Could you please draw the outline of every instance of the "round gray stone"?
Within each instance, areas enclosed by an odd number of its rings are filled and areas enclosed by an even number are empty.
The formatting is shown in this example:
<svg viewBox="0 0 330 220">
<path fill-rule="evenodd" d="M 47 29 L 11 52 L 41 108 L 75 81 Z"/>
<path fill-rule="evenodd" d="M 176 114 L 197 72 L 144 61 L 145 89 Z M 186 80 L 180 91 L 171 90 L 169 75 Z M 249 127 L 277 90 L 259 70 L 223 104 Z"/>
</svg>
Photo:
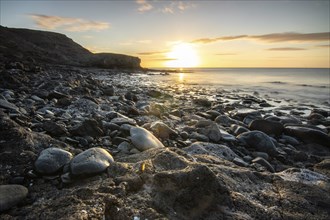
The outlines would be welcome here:
<svg viewBox="0 0 330 220">
<path fill-rule="evenodd" d="M 28 193 L 28 189 L 25 187 L 21 185 L 0 185 L 0 212 L 7 210 L 21 202 L 26 197 Z"/>
<path fill-rule="evenodd" d="M 114 160 L 112 156 L 109 152 L 104 149 L 95 147 L 96 148 L 91 148 L 79 154 L 72 159 L 70 165 L 71 173 L 74 175 L 90 175 L 100 173 L 106 170 Z"/>
<path fill-rule="evenodd" d="M 145 129 L 141 127 L 132 127 L 130 130 L 131 140 L 133 144 L 138 150 L 143 151 L 153 148 L 157 148 L 164 147 L 164 146 L 152 133 Z"/>
<path fill-rule="evenodd" d="M 72 158 L 72 154 L 69 152 L 62 149 L 53 147 L 54 148 L 48 148 L 42 151 L 39 156 L 35 162 L 34 166 L 36 171 L 42 174 L 52 174 L 58 172 L 65 164 L 69 163 Z"/>
</svg>

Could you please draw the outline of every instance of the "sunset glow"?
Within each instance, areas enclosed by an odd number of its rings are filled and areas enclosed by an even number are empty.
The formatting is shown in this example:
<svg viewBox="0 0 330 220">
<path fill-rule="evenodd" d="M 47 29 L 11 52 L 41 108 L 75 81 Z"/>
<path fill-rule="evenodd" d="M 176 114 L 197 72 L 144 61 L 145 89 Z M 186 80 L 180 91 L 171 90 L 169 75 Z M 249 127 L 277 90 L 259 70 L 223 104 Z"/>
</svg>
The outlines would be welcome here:
<svg viewBox="0 0 330 220">
<path fill-rule="evenodd" d="M 199 64 L 199 58 L 197 53 L 193 46 L 190 44 L 185 43 L 181 43 L 176 45 L 175 45 L 171 51 L 167 54 L 168 59 L 170 60 L 166 63 L 166 67 L 184 68 L 191 67 L 197 67 Z"/>
<path fill-rule="evenodd" d="M 63 33 L 79 44 L 95 53 L 105 52 L 126 54 L 139 57 L 143 67 L 307 67 L 330 67 L 330 46 L 329 1 L 213 1 L 209 0 L 201 1 L 159 1 L 147 0 L 125 1 L 102 1 L 98 0 L 70 1 L 2 1 L 0 3 L 1 26 L 36 29 Z"/>
</svg>

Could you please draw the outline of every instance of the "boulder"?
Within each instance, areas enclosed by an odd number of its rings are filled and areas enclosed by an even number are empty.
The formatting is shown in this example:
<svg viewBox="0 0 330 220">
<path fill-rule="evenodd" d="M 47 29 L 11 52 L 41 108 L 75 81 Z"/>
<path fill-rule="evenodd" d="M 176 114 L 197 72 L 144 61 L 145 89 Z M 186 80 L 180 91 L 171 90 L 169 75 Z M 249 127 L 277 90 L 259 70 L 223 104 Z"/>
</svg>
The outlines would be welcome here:
<svg viewBox="0 0 330 220">
<path fill-rule="evenodd" d="M 178 136 L 177 132 L 168 126 L 164 123 L 160 121 L 156 121 L 151 124 L 150 129 L 158 138 L 162 138 L 167 139 L 170 137 L 174 136 L 174 137 Z"/>
<path fill-rule="evenodd" d="M 255 119 L 257 120 L 253 120 L 249 125 L 249 129 L 252 130 L 256 130 L 261 131 L 269 135 L 273 135 L 278 136 L 282 134 L 284 127 L 280 122 L 273 121 L 260 119 Z"/>
<path fill-rule="evenodd" d="M 322 131 L 307 127 L 297 126 L 285 126 L 284 131 L 285 134 L 295 137 L 306 143 L 314 143 L 322 145 L 330 148 L 330 136 Z"/>
<path fill-rule="evenodd" d="M 141 127 L 131 127 L 130 131 L 131 139 L 131 140 L 133 144 L 138 150 L 143 151 L 153 148 L 160 148 L 165 146 L 152 134 L 152 133 L 145 129 Z"/>
<path fill-rule="evenodd" d="M 38 173 L 43 174 L 53 174 L 59 171 L 65 165 L 69 163 L 72 158 L 72 154 L 69 152 L 59 148 L 51 147 L 53 148 L 48 148 L 42 151 L 37 159 L 34 164 L 35 169 Z"/>
<path fill-rule="evenodd" d="M 7 210 L 21 202 L 25 199 L 28 193 L 28 189 L 25 187 L 21 185 L 0 185 L 0 212 Z"/>
<path fill-rule="evenodd" d="M 238 140 L 255 149 L 262 152 L 265 152 L 272 156 L 276 156 L 278 153 L 274 143 L 273 142 L 269 136 L 264 133 L 260 131 L 252 131 L 248 132 L 245 132 L 237 136 L 237 138 Z"/>
<path fill-rule="evenodd" d="M 70 129 L 70 131 L 73 135 L 84 136 L 98 137 L 103 135 L 103 131 L 101 128 L 101 127 L 97 121 L 93 119 L 87 119 L 80 124 Z"/>
<path fill-rule="evenodd" d="M 94 147 L 96 148 L 91 148 L 85 151 L 84 151 L 76 156 L 71 160 L 70 167 L 71 174 L 78 176 L 83 175 L 91 175 L 100 173 L 106 170 L 114 160 L 111 154 L 106 150 L 102 148 Z"/>
</svg>

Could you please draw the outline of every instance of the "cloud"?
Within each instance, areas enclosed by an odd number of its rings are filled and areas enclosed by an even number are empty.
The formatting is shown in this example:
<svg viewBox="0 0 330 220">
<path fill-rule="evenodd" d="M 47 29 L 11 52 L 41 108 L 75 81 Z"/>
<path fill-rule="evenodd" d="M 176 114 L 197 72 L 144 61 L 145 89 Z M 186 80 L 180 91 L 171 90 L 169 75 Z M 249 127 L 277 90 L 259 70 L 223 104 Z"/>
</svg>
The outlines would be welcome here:
<svg viewBox="0 0 330 220">
<path fill-rule="evenodd" d="M 139 6 L 137 10 L 142 13 L 143 13 L 147 11 L 149 11 L 153 9 L 153 7 L 149 2 L 148 4 L 147 0 L 136 0 L 136 2 Z"/>
<path fill-rule="evenodd" d="M 276 33 L 263 35 L 259 35 L 249 36 L 250 37 L 248 38 L 255 39 L 267 42 L 288 42 L 292 41 L 297 42 L 301 42 L 320 41 L 328 41 L 330 36 L 330 32 L 309 33 L 299 33 L 291 32 L 288 32 L 284 33 Z"/>
<path fill-rule="evenodd" d="M 261 35 L 245 35 L 229 36 L 225 36 L 214 38 L 201 38 L 190 41 L 193 43 L 200 43 L 204 44 L 217 42 L 220 41 L 224 41 L 241 39 L 254 40 L 271 43 L 284 42 L 310 42 L 327 41 L 329 40 L 330 32 L 308 33 L 307 33 L 306 33 L 284 32 L 286 33 L 276 33 Z"/>
<path fill-rule="evenodd" d="M 248 37 L 248 35 L 239 35 L 237 36 L 227 36 L 215 38 L 203 38 L 197 39 L 192 41 L 192 43 L 202 43 L 204 44 L 211 43 L 219 41 L 221 41 L 234 40 Z"/>
<path fill-rule="evenodd" d="M 163 7 L 161 11 L 164 13 L 168 13 L 173 14 L 178 11 L 179 12 L 183 12 L 188 9 L 193 8 L 197 7 L 196 6 L 194 3 L 188 2 L 178 1 L 174 1 L 172 2 L 164 7 Z"/>
<path fill-rule="evenodd" d="M 138 6 L 137 10 L 138 12 L 142 13 L 153 10 L 153 11 L 160 12 L 167 14 L 173 14 L 177 12 L 183 12 L 187 10 L 188 9 L 196 7 L 196 4 L 186 1 L 153 1 L 152 5 L 150 0 L 135 0 L 135 1 Z"/>
<path fill-rule="evenodd" d="M 326 44 L 324 45 L 317 45 L 314 47 L 321 48 L 329 48 L 330 46 L 330 44 Z"/>
<path fill-rule="evenodd" d="M 80 32 L 94 30 L 102 30 L 110 28 L 110 24 L 105 22 L 90 21 L 79 18 L 73 18 L 56 16 L 52 16 L 37 14 L 31 14 L 30 16 L 34 21 L 36 23 L 38 27 L 48 29 L 50 30 L 61 29 L 72 32 Z"/>
<path fill-rule="evenodd" d="M 146 56 L 155 55 L 167 53 L 169 51 L 153 51 L 151 52 L 141 52 L 136 54 L 141 55 L 145 55 Z"/>
<path fill-rule="evenodd" d="M 292 51 L 307 50 L 304 48 L 290 47 L 280 47 L 276 48 L 269 48 L 265 50 L 276 51 Z"/>
</svg>

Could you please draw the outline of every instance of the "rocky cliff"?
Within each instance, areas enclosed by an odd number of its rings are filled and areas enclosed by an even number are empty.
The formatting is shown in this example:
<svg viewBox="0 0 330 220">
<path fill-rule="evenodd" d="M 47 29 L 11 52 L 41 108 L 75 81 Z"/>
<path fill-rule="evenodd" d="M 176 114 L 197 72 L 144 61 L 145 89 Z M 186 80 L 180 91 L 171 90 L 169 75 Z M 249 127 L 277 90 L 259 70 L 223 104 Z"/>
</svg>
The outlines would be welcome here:
<svg viewBox="0 0 330 220">
<path fill-rule="evenodd" d="M 106 53 L 98 54 L 94 54 L 89 51 L 66 36 L 62 34 L 52 32 L 23 29 L 9 28 L 0 26 L 0 59 L 5 62 L 16 61 L 34 61 L 42 63 L 60 64 L 76 66 L 89 66 L 105 68 L 140 69 L 140 58 L 119 54 L 110 54 Z"/>
</svg>

